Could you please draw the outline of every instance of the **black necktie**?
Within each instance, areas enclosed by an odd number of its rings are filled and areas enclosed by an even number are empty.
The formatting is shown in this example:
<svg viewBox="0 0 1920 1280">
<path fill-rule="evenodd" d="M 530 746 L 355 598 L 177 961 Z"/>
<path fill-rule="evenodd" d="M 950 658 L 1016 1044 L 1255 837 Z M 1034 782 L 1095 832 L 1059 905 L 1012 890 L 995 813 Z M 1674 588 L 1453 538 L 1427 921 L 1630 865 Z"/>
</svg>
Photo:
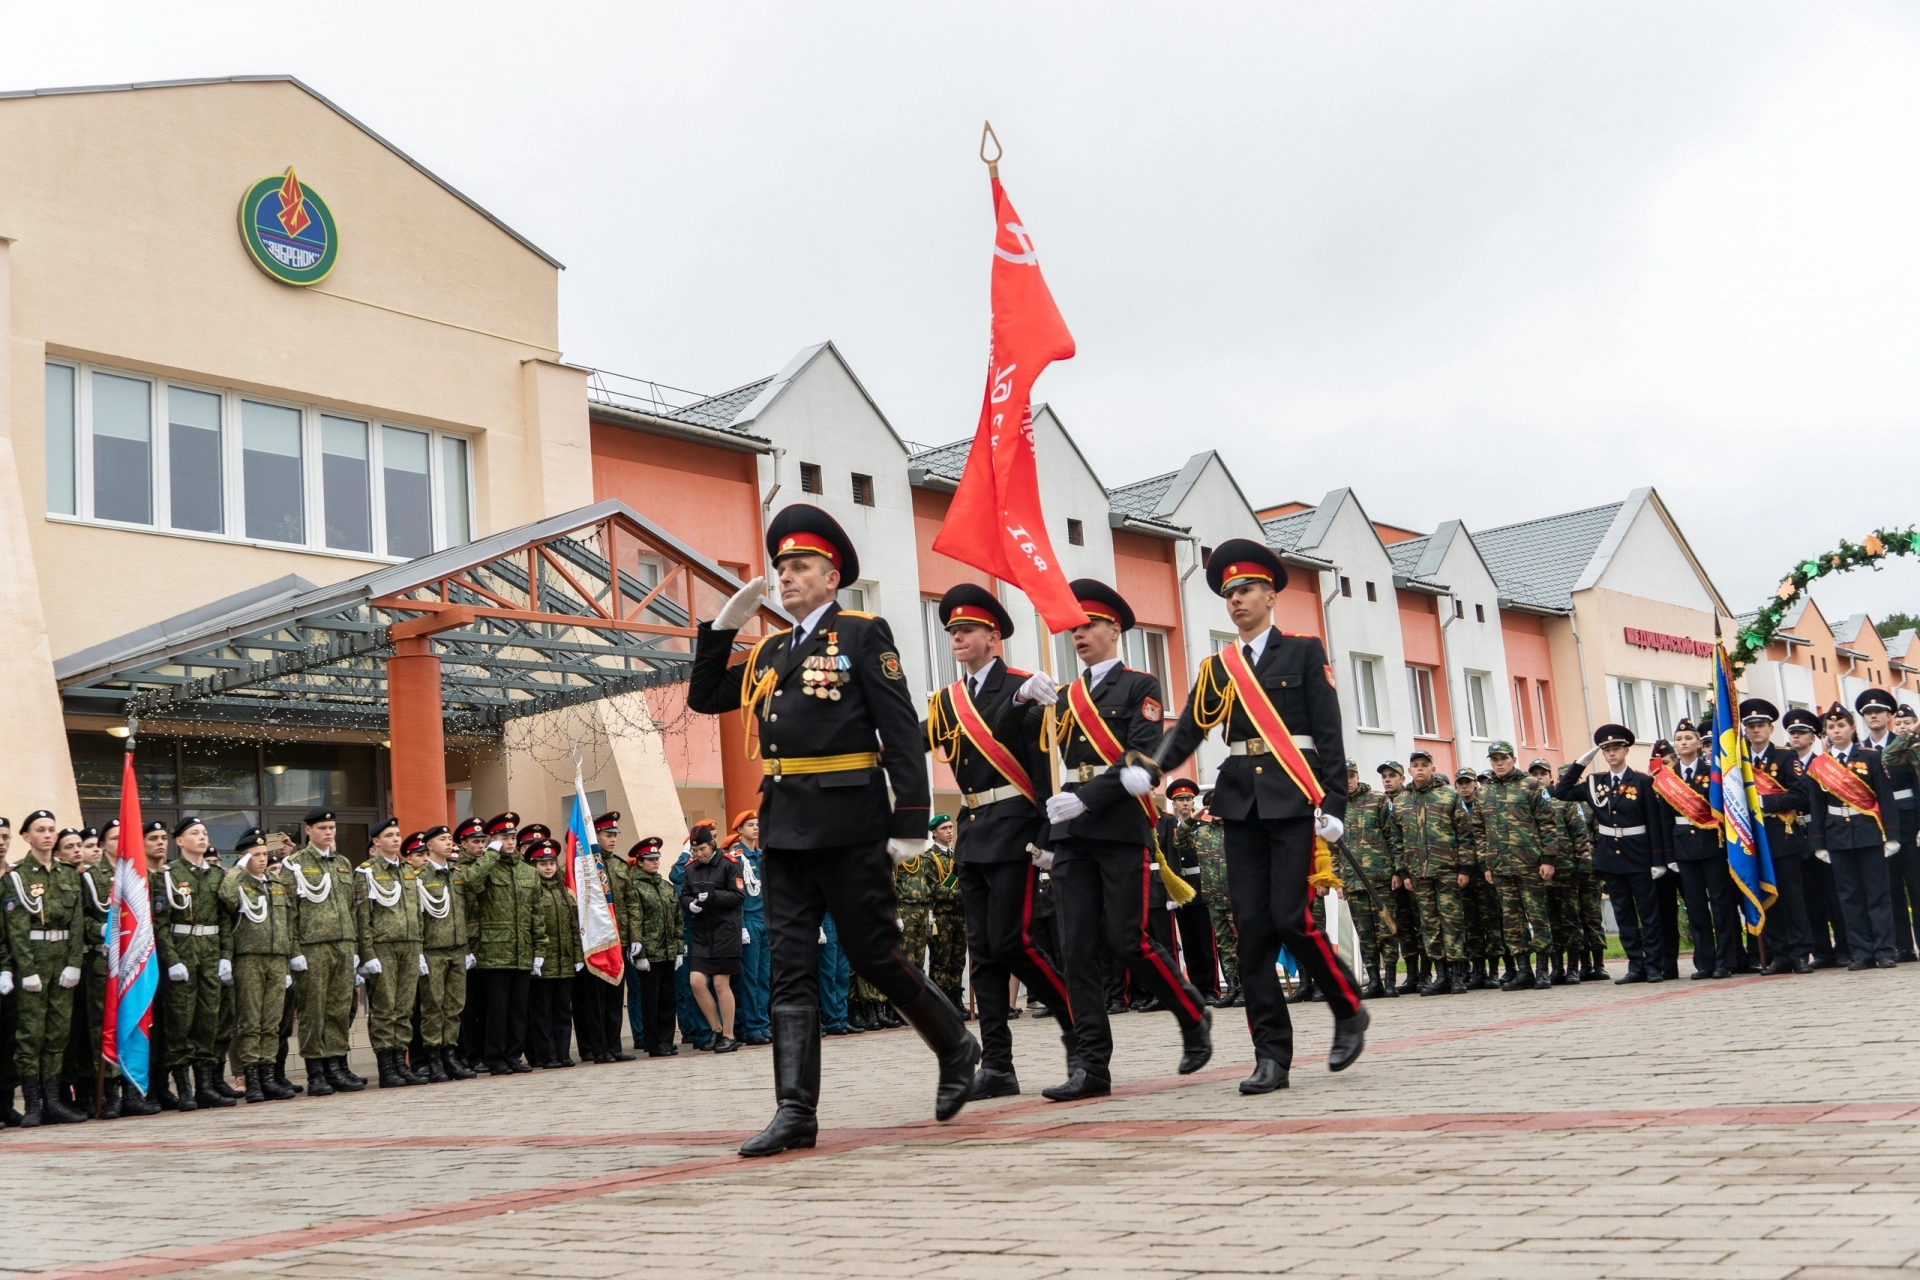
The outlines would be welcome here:
<svg viewBox="0 0 1920 1280">
<path fill-rule="evenodd" d="M 1255 660 L 1254 652 L 1250 643 L 1244 643 L 1242 646 L 1242 653 L 1249 667 L 1253 667 Z"/>
</svg>

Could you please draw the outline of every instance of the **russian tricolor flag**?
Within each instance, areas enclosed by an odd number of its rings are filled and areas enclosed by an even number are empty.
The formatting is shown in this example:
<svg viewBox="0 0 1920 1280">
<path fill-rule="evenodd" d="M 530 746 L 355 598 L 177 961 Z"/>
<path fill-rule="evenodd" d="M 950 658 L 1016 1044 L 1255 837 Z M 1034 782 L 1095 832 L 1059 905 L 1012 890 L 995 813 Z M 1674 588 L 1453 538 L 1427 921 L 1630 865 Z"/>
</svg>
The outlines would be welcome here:
<svg viewBox="0 0 1920 1280">
<path fill-rule="evenodd" d="M 118 847 L 106 927 L 109 969 L 102 1028 L 102 1057 L 146 1095 L 151 1081 L 151 1030 L 158 975 L 149 886 L 145 867 L 144 840 L 134 759 L 134 739 L 129 735 L 124 760 Z"/>
<path fill-rule="evenodd" d="M 611 886 L 591 831 L 591 816 L 582 776 L 577 767 L 575 796 L 565 834 L 562 870 L 565 882 L 575 895 L 582 948 L 587 969 L 613 985 L 623 981 L 624 954 L 611 903 Z"/>
</svg>

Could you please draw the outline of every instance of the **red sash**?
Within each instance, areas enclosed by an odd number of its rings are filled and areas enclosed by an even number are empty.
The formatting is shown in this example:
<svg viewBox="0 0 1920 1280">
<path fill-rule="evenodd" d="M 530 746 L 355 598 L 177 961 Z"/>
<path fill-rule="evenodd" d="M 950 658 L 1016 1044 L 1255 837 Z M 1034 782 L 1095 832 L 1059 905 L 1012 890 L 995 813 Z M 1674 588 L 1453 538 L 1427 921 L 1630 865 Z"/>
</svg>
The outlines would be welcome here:
<svg viewBox="0 0 1920 1280">
<path fill-rule="evenodd" d="M 1216 655 L 1231 680 L 1236 698 L 1260 734 L 1269 751 L 1316 809 L 1325 798 L 1325 790 L 1317 779 L 1239 647 L 1230 643 Z"/>
<path fill-rule="evenodd" d="M 1068 685 L 1068 703 L 1076 724 L 1105 764 L 1111 765 L 1124 758 L 1125 748 L 1102 717 L 1085 680 L 1076 678 Z M 1173 901 L 1183 905 L 1195 896 L 1195 891 L 1172 869 L 1159 845 L 1157 829 L 1158 813 L 1148 793 L 1136 797 L 1148 821 L 1152 852 L 1164 885 Z"/>
<path fill-rule="evenodd" d="M 1806 774 L 1815 779 L 1828 793 L 1847 805 L 1872 816 L 1885 839 L 1885 827 L 1881 817 L 1877 797 L 1872 788 L 1855 773 L 1828 754 L 1817 752 L 1807 761 Z"/>
<path fill-rule="evenodd" d="M 1651 776 L 1656 793 L 1677 813 L 1699 828 L 1718 829 L 1719 824 L 1708 801 L 1684 780 L 1664 757 L 1654 761 Z"/>
<path fill-rule="evenodd" d="M 956 680 L 947 690 L 956 720 L 965 736 L 992 766 L 1031 803 L 1037 803 L 1036 794 L 1028 774 L 1008 748 L 993 736 L 972 698 L 965 680 Z"/>
<path fill-rule="evenodd" d="M 1754 780 L 1757 792 L 1762 795 L 1771 795 L 1786 794 L 1787 788 L 1777 780 L 1769 769 L 1757 766 L 1754 770 Z"/>
</svg>

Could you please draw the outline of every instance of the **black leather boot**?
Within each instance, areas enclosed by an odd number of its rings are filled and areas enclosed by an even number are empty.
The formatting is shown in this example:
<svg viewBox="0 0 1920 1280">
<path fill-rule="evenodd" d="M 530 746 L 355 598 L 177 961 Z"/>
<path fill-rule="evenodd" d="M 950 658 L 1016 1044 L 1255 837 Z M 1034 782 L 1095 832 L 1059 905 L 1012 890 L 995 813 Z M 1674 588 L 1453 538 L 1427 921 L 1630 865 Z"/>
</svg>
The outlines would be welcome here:
<svg viewBox="0 0 1920 1280">
<path fill-rule="evenodd" d="M 184 1112 L 198 1109 L 199 1104 L 195 1089 L 189 1077 L 189 1067 L 185 1065 L 177 1065 L 170 1070 L 177 1103 L 177 1109 Z"/>
<path fill-rule="evenodd" d="M 1527 953 L 1521 953 L 1519 959 L 1519 967 L 1516 971 L 1510 963 L 1507 974 L 1499 984 L 1500 989 L 1507 992 L 1532 989 L 1536 983 Z"/>
<path fill-rule="evenodd" d="M 354 1073 L 349 1064 L 348 1059 L 345 1055 L 334 1057 L 332 1061 L 339 1074 L 350 1082 L 363 1088 L 368 1084 L 368 1080 Z"/>
<path fill-rule="evenodd" d="M 226 1079 L 225 1063 L 227 1059 L 224 1057 L 208 1065 L 209 1084 L 215 1093 L 236 1102 L 243 1096 L 242 1092 L 233 1089 Z"/>
<path fill-rule="evenodd" d="M 43 1122 L 44 1097 L 39 1077 L 22 1077 L 20 1082 L 24 1108 L 21 1123 L 21 1127 L 39 1127 Z"/>
<path fill-rule="evenodd" d="M 432 1083 L 447 1083 L 453 1078 L 447 1068 L 442 1051 L 436 1048 L 423 1048 L 420 1059 L 424 1065 L 427 1080 Z"/>
<path fill-rule="evenodd" d="M 1378 965 L 1372 965 L 1367 968 L 1368 981 L 1360 993 L 1362 999 L 1376 999 L 1384 997 L 1385 992 Z"/>
<path fill-rule="evenodd" d="M 163 1110 L 170 1111 L 177 1110 L 179 1100 L 168 1087 L 168 1076 L 166 1070 L 155 1065 L 151 1071 L 149 1099 Z"/>
<path fill-rule="evenodd" d="M 1570 975 L 1568 971 L 1565 952 L 1550 952 L 1552 960 L 1549 981 L 1550 985 L 1557 986 L 1576 984 L 1580 981 L 1577 971 Z"/>
<path fill-rule="evenodd" d="M 937 987 L 927 982 L 916 995 L 898 1008 L 899 1015 L 935 1054 L 939 1065 L 939 1079 L 936 1092 L 935 1119 L 943 1122 L 952 1119 L 965 1106 L 982 1053 L 978 1042 L 965 1025 L 958 1012 Z"/>
<path fill-rule="evenodd" d="M 1418 985 L 1418 991 L 1421 996 L 1430 996 L 1447 995 L 1452 993 L 1452 985 L 1449 978 L 1447 961 L 1436 963 L 1423 959 L 1421 964 L 1424 980 Z"/>
<path fill-rule="evenodd" d="M 1253 1073 L 1239 1083 L 1238 1090 L 1242 1095 L 1257 1095 L 1289 1088 L 1289 1070 L 1276 1060 L 1257 1057 Z"/>
<path fill-rule="evenodd" d="M 49 1124 L 73 1124 L 85 1122 L 90 1118 L 86 1111 L 68 1103 L 63 1096 L 61 1082 L 48 1078 L 39 1081 L 42 1095 L 42 1119 Z"/>
<path fill-rule="evenodd" d="M 1397 997 L 1400 993 L 1396 985 L 1396 976 L 1397 962 L 1395 958 L 1390 957 L 1385 959 L 1381 967 L 1382 988 L 1381 996 L 1388 998 Z"/>
<path fill-rule="evenodd" d="M 324 1058 L 321 1063 L 326 1080 L 336 1092 L 355 1092 L 363 1090 L 366 1086 L 365 1079 L 347 1071 L 344 1057 Z"/>
<path fill-rule="evenodd" d="M 268 1100 L 261 1077 L 265 1069 L 257 1064 L 244 1068 L 245 1091 L 243 1097 L 248 1104 L 263 1103 Z"/>
<path fill-rule="evenodd" d="M 452 1080 L 466 1080 L 474 1078 L 475 1073 L 466 1067 L 452 1047 L 441 1047 L 438 1051 L 442 1068 L 446 1077 Z"/>
<path fill-rule="evenodd" d="M 302 1086 L 292 1083 L 286 1074 L 287 1049 L 283 1045 L 275 1063 L 270 1079 L 279 1086 L 290 1091 L 289 1096 L 296 1096 L 303 1091 Z M 271 1087 L 268 1091 L 273 1096 Z"/>
<path fill-rule="evenodd" d="M 287 1100 L 297 1095 L 293 1086 L 282 1081 L 278 1074 L 279 1068 L 274 1064 L 263 1064 L 258 1066 L 258 1077 L 262 1093 L 267 1101 Z"/>
<path fill-rule="evenodd" d="M 398 1052 L 393 1050 L 377 1050 L 375 1054 L 377 1066 L 377 1075 L 379 1088 L 409 1087 L 414 1081 L 408 1076 L 403 1076 L 400 1072 L 397 1060 Z"/>
<path fill-rule="evenodd" d="M 1336 1019 L 1332 1046 L 1328 1061 L 1329 1070 L 1335 1072 L 1343 1070 L 1357 1060 L 1364 1048 L 1365 1032 L 1370 1023 L 1370 1015 L 1363 1004 L 1350 1018 Z"/>
<path fill-rule="evenodd" d="M 212 1108 L 236 1106 L 236 1099 L 224 1096 L 213 1088 L 212 1079 L 217 1069 L 213 1064 L 199 1063 L 192 1066 L 194 1082 L 194 1100 L 199 1106 Z"/>
<path fill-rule="evenodd" d="M 1535 953 L 1534 969 L 1535 985 L 1537 989 L 1545 989 L 1554 984 L 1552 979 L 1551 962 L 1551 953 L 1543 950 Z M 1559 985 L 1564 985 L 1564 974 Z"/>
<path fill-rule="evenodd" d="M 1450 991 L 1453 994 L 1464 994 L 1468 992 L 1468 963 L 1463 960 L 1446 962 L 1445 968 L 1448 970 Z"/>
<path fill-rule="evenodd" d="M 739 1149 L 743 1157 L 771 1156 L 791 1149 L 808 1149 L 814 1147 L 818 1131 L 817 1110 L 820 1087 L 820 1033 L 819 1010 L 805 1006 L 777 1006 L 771 1009 L 777 1110 L 769 1125 Z"/>
<path fill-rule="evenodd" d="M 1474 958 L 1468 965 L 1467 990 L 1487 990 L 1492 984 L 1490 977 L 1491 964 L 1485 958 Z"/>
<path fill-rule="evenodd" d="M 1314 997 L 1314 980 L 1303 973 L 1293 991 L 1285 997 L 1286 1004 L 1296 1004 L 1308 1001 Z"/>
<path fill-rule="evenodd" d="M 1506 952 L 1503 957 L 1503 969 L 1499 981 L 1502 991 L 1511 989 L 1506 984 L 1515 978 L 1515 958 L 1513 952 Z"/>
<path fill-rule="evenodd" d="M 1010 1068 L 1002 1069 L 983 1066 L 976 1072 L 969 1090 L 969 1101 L 978 1101 L 993 1098 L 1019 1095 L 1021 1091 L 1016 1073 Z"/>
<path fill-rule="evenodd" d="M 1590 952 L 1592 967 L 1592 979 L 1604 980 L 1611 977 L 1605 965 L 1605 951 L 1596 949 Z M 1583 974 L 1583 979 L 1587 979 L 1589 975 Z"/>
<path fill-rule="evenodd" d="M 1409 960 L 1405 980 L 1394 989 L 1396 995 L 1407 995 L 1422 992 L 1422 979 L 1426 964 L 1425 959 Z"/>
<path fill-rule="evenodd" d="M 328 1079 L 326 1070 L 327 1059 L 305 1059 L 306 1075 L 306 1092 L 313 1097 L 331 1096 L 337 1091 Z"/>
<path fill-rule="evenodd" d="M 120 1114 L 127 1116 L 145 1116 L 157 1114 L 161 1111 L 161 1107 L 143 1095 L 130 1079 L 123 1076 L 118 1081 L 120 1097 Z"/>
<path fill-rule="evenodd" d="M 101 1091 L 98 1118 L 107 1119 L 119 1119 L 122 1111 L 122 1099 L 117 1080 L 113 1078 L 107 1078 Z"/>
</svg>

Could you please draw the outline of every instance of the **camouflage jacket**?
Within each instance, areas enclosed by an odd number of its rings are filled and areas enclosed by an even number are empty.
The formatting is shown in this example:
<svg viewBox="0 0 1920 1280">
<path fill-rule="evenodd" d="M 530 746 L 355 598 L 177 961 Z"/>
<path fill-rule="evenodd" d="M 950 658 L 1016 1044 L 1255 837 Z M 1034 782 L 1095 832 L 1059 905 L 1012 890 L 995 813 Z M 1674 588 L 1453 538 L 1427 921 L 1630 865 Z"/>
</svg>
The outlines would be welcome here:
<svg viewBox="0 0 1920 1280">
<path fill-rule="evenodd" d="M 1477 847 L 1473 819 L 1453 787 L 1434 778 L 1424 788 L 1409 780 L 1392 804 L 1392 841 L 1399 853 L 1402 873 L 1422 879 L 1477 870 Z"/>
<path fill-rule="evenodd" d="M 1347 854 L 1356 861 L 1377 890 L 1383 890 L 1390 876 L 1404 873 L 1395 850 L 1392 808 L 1386 796 L 1365 783 L 1358 783 L 1348 794 L 1344 836 L 1341 842 Z M 1345 870 L 1336 858 L 1335 869 L 1345 875 Z"/>
<path fill-rule="evenodd" d="M 926 911 L 932 907 L 938 883 L 942 876 L 940 864 L 929 847 L 927 851 L 906 860 L 894 870 L 896 897 L 902 911 Z"/>
<path fill-rule="evenodd" d="M 1472 811 L 1475 839 L 1486 867 L 1498 876 L 1537 877 L 1539 866 L 1553 861 L 1552 854 L 1558 839 L 1551 799 L 1542 787 L 1520 770 L 1512 770 L 1504 779 L 1496 774 L 1480 786 Z"/>
<path fill-rule="evenodd" d="M 682 916 L 675 888 L 663 875 L 635 868 L 633 884 L 637 906 L 637 929 L 633 941 L 641 942 L 646 958 L 653 964 L 668 963 L 682 950 Z"/>
<path fill-rule="evenodd" d="M 1590 874 L 1592 870 L 1592 854 L 1590 828 L 1585 808 L 1581 803 L 1553 800 L 1551 805 L 1556 831 L 1555 864 L 1558 869 L 1579 874 Z"/>
</svg>

